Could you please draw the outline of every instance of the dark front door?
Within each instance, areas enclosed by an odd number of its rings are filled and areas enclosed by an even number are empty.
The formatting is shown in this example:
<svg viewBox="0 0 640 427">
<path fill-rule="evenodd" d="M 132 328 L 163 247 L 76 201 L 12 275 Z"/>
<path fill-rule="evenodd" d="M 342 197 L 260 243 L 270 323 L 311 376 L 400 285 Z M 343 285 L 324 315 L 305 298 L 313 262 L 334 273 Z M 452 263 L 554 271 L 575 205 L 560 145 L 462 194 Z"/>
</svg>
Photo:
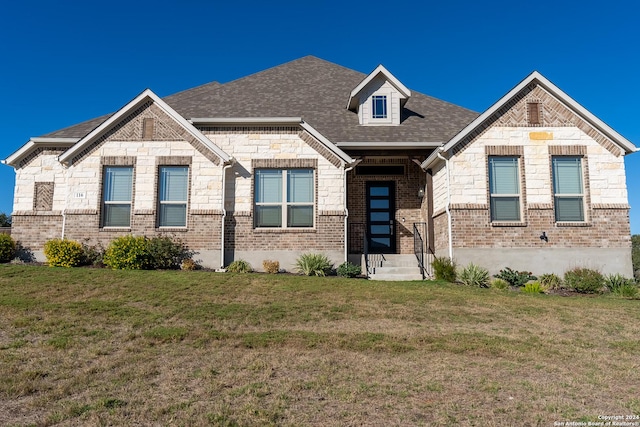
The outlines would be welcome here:
<svg viewBox="0 0 640 427">
<path fill-rule="evenodd" d="M 391 181 L 369 181 L 367 185 L 367 228 L 369 252 L 374 253 L 395 253 L 396 249 L 395 230 L 394 218 L 395 216 L 395 182 Z"/>
</svg>

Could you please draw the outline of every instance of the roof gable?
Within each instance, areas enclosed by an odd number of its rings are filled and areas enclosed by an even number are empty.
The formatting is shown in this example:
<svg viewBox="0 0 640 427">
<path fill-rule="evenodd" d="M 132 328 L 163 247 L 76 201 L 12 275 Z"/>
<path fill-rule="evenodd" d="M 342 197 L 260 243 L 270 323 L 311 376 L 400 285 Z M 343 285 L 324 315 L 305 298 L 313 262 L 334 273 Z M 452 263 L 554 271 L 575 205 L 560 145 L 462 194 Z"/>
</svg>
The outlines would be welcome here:
<svg viewBox="0 0 640 427">
<path fill-rule="evenodd" d="M 352 110 L 356 109 L 360 100 L 360 95 L 368 85 L 372 84 L 376 78 L 381 77 L 388 82 L 402 95 L 404 104 L 411 96 L 411 91 L 405 86 L 382 65 L 380 64 L 351 91 L 347 105 L 347 109 Z"/>
<path fill-rule="evenodd" d="M 122 133 L 122 127 L 128 118 L 151 106 L 158 109 L 178 125 L 182 129 L 181 138 L 187 140 L 206 156 L 216 163 L 220 160 L 227 162 L 232 158 L 218 147 L 166 103 L 150 90 L 147 89 L 83 137 L 74 145 L 59 157 L 60 162 L 69 165 L 78 161 L 98 143 L 115 134 Z"/>
</svg>

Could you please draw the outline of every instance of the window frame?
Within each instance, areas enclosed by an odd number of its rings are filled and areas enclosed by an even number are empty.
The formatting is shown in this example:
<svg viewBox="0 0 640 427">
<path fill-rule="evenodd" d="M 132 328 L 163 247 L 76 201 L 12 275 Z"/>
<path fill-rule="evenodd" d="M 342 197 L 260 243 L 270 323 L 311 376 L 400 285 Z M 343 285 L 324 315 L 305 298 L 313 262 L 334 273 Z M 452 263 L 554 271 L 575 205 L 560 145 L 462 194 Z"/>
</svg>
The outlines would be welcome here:
<svg viewBox="0 0 640 427">
<path fill-rule="evenodd" d="M 582 155 L 551 155 L 551 184 L 553 199 L 554 220 L 558 224 L 587 223 L 587 196 L 585 175 L 584 156 Z M 561 160 L 577 160 L 579 183 L 581 189 L 581 193 L 558 193 L 556 177 L 556 161 Z M 574 199 L 581 198 L 580 208 L 581 206 L 581 219 L 561 219 L 560 214 L 558 200 L 563 198 L 568 199 L 572 198 Z"/>
<path fill-rule="evenodd" d="M 133 207 L 133 201 L 135 182 L 135 169 L 134 165 L 119 165 L 103 164 L 102 176 L 101 197 L 100 222 L 101 228 L 108 229 L 130 229 Z M 107 196 L 106 186 L 108 182 L 107 177 L 107 169 L 129 169 L 131 172 L 131 185 L 130 189 L 129 200 L 106 200 Z M 114 225 L 106 223 L 107 211 L 107 207 L 119 205 L 122 206 L 128 206 L 129 212 L 127 224 L 120 224 Z"/>
<path fill-rule="evenodd" d="M 159 164 L 157 170 L 158 175 L 157 182 L 157 211 L 156 218 L 157 228 L 166 229 L 184 229 L 188 227 L 188 214 L 189 210 L 191 166 L 190 164 Z M 170 168 L 175 169 L 182 168 L 186 169 L 185 194 L 185 200 L 163 200 L 163 169 Z M 163 206 L 184 206 L 184 225 L 163 225 Z"/>
<path fill-rule="evenodd" d="M 389 107 L 388 102 L 389 96 L 386 94 L 375 94 L 371 96 L 371 119 L 378 121 L 385 121 L 390 119 L 389 114 Z M 377 110 L 376 106 L 378 100 L 382 100 L 383 113 L 377 115 Z"/>
<path fill-rule="evenodd" d="M 488 155 L 487 162 L 488 195 L 489 199 L 489 219 L 491 224 L 522 224 L 524 221 L 524 216 L 523 207 L 524 203 L 523 192 L 521 155 Z M 494 189 L 492 160 L 499 160 L 509 159 L 515 162 L 515 183 L 518 193 L 495 193 Z M 504 199 L 517 198 L 517 211 L 518 217 L 510 219 L 500 219 L 496 218 L 496 210 L 494 207 L 494 199 Z"/>
<path fill-rule="evenodd" d="M 280 168 L 262 167 L 254 168 L 254 178 L 253 187 L 254 229 L 296 230 L 314 229 L 316 225 L 316 169 L 307 167 L 284 167 Z M 257 189 L 259 184 L 258 177 L 261 171 L 280 171 L 281 185 L 280 194 L 281 200 L 276 202 L 268 202 L 258 201 L 259 195 Z M 308 171 L 311 175 L 311 201 L 299 202 L 289 201 L 289 174 L 293 171 Z M 260 207 L 280 207 L 280 226 L 275 226 L 271 225 L 267 226 L 263 226 L 259 225 L 259 216 L 258 212 Z M 289 207 L 311 207 L 311 224 L 299 226 L 290 225 Z"/>
</svg>

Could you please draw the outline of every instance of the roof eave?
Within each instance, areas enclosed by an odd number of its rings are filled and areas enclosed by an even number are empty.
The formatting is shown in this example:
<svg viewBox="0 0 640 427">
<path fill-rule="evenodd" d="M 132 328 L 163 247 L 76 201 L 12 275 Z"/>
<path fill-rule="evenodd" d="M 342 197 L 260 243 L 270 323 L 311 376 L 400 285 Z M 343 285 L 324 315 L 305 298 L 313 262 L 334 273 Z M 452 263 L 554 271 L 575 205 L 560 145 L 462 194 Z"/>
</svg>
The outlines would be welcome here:
<svg viewBox="0 0 640 427">
<path fill-rule="evenodd" d="M 202 125 L 211 124 L 299 124 L 304 120 L 300 117 L 226 117 L 228 118 L 220 117 L 219 118 L 214 117 L 210 118 L 192 118 L 187 121 L 193 124 L 204 124 Z"/>
<path fill-rule="evenodd" d="M 61 147 L 70 147 L 78 141 L 78 138 L 64 138 L 42 137 L 33 137 L 15 152 L 5 159 L 0 162 L 7 165 L 15 167 L 20 161 L 34 150 L 41 146 L 54 144 Z"/>
<path fill-rule="evenodd" d="M 400 141 L 396 142 L 382 141 L 353 141 L 351 142 L 340 142 L 336 143 L 337 146 L 344 149 L 351 149 L 358 150 L 370 148 L 377 149 L 384 149 L 393 150 L 408 149 L 423 148 L 430 149 L 438 147 L 442 145 L 442 142 L 410 141 Z"/>
</svg>

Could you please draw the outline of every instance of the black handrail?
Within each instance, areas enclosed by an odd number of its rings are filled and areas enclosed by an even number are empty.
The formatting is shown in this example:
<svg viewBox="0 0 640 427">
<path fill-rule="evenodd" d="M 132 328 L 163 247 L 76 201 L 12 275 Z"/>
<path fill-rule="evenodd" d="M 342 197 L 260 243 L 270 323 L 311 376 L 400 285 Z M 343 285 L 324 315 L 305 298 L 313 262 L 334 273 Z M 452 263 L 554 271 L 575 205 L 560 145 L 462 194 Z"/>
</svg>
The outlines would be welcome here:
<svg viewBox="0 0 640 427">
<path fill-rule="evenodd" d="M 369 261 L 369 250 L 368 235 L 365 228 L 364 232 L 363 233 L 363 252 L 365 263 L 365 274 L 367 278 L 368 278 L 370 274 Z"/>
<path fill-rule="evenodd" d="M 425 249 L 424 241 L 418 227 L 419 226 L 424 229 L 426 227 L 426 223 L 413 223 L 414 245 L 414 253 L 417 259 L 423 281 L 426 277 L 425 273 L 424 252 L 424 247 Z"/>
</svg>

